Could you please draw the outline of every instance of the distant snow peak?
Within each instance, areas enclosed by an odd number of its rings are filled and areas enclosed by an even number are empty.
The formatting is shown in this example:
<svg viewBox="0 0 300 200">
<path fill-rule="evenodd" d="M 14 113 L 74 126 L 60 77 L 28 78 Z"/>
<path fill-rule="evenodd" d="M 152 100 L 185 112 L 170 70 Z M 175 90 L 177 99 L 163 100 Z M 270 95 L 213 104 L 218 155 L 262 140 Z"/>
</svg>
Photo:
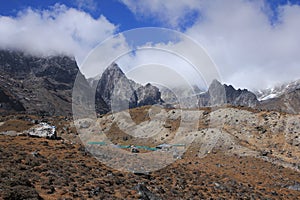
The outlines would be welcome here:
<svg viewBox="0 0 300 200">
<path fill-rule="evenodd" d="M 259 101 L 263 101 L 268 100 L 270 99 L 279 97 L 284 94 L 300 88 L 300 79 L 292 82 L 279 85 L 275 86 L 274 87 L 263 90 L 259 90 L 256 92 L 255 93 L 257 96 Z"/>
</svg>

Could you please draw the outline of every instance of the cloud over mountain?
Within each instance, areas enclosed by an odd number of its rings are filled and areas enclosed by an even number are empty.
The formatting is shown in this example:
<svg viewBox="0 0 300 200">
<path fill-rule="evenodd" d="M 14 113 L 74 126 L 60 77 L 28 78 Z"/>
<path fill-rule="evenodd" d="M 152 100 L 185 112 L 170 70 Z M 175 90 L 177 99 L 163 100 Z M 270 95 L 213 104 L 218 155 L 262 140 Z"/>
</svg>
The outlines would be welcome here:
<svg viewBox="0 0 300 200">
<path fill-rule="evenodd" d="M 225 2 L 220 0 L 204 1 L 197 0 L 179 1 L 143 1 L 137 2 L 130 0 L 123 0 L 123 3 L 140 19 L 144 20 L 150 18 L 161 22 L 163 26 L 176 28 L 182 30 L 187 34 L 204 46 L 204 47 L 218 66 L 222 77 L 225 82 L 233 84 L 238 87 L 259 88 L 267 87 L 280 82 L 293 80 L 300 77 L 300 59 L 299 55 L 300 49 L 300 5 L 288 4 L 271 9 L 272 1 L 262 1 L 229 0 Z M 187 20 L 193 21 L 188 24 L 182 27 L 182 23 Z"/>
<path fill-rule="evenodd" d="M 0 47 L 3 48 L 16 49 L 29 51 L 30 53 L 48 55 L 61 53 L 76 56 L 77 60 L 82 61 L 88 52 L 100 42 L 112 35 L 116 31 L 117 27 L 111 23 L 102 15 L 99 18 L 95 19 L 89 14 L 81 10 L 70 8 L 64 5 L 56 4 L 53 6 L 44 10 L 38 10 L 29 8 L 18 13 L 16 17 L 4 16 L 0 16 Z"/>
</svg>

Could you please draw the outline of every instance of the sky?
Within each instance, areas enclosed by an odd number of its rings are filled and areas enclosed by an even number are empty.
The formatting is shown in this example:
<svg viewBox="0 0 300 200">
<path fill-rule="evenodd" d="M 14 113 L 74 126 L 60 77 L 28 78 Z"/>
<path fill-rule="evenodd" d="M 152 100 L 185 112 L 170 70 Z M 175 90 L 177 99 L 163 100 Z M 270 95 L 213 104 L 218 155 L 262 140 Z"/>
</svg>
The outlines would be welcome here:
<svg viewBox="0 0 300 200">
<path fill-rule="evenodd" d="M 174 40 L 170 37 L 159 37 L 162 35 L 149 35 L 152 40 L 151 48 L 165 49 L 163 53 L 151 50 L 147 51 L 141 50 L 137 51 L 136 48 L 149 47 L 148 41 L 137 43 L 133 52 L 129 37 L 128 31 L 138 28 L 150 27 L 165 28 L 173 30 L 190 38 L 202 47 L 214 64 L 221 81 L 240 88 L 261 89 L 270 87 L 274 85 L 299 79 L 300 73 L 300 0 L 187 0 L 183 1 L 175 0 L 145 0 L 141 1 L 133 0 L 75 0 L 71 1 L 33 0 L 0 0 L 0 49 L 20 49 L 32 54 L 47 56 L 58 54 L 64 54 L 74 56 L 83 73 L 88 77 L 96 76 L 99 69 L 85 67 L 90 52 L 102 45 L 102 56 L 105 57 L 117 52 L 128 52 L 118 58 L 117 62 L 124 71 L 128 72 L 128 76 L 141 82 L 158 77 L 149 73 L 160 73 L 162 79 L 173 71 L 194 83 L 203 84 L 203 76 L 201 81 L 193 73 L 191 63 L 180 61 L 170 52 L 167 56 L 166 49 L 179 52 L 183 49 L 190 54 L 195 54 L 195 48 L 189 48 L 189 43 L 186 39 Z M 173 77 L 170 84 L 176 84 L 182 80 Z M 152 70 L 144 70 L 140 69 L 152 63 Z M 143 38 L 143 34 L 135 34 L 135 39 Z M 159 71 L 159 66 L 170 69 Z M 95 63 L 101 63 L 102 61 L 90 59 Z M 208 74 L 202 66 L 203 74 Z M 142 67 L 138 70 L 134 71 L 138 66 Z M 120 35 L 112 38 L 116 34 Z M 166 71 L 166 76 L 162 72 Z"/>
</svg>

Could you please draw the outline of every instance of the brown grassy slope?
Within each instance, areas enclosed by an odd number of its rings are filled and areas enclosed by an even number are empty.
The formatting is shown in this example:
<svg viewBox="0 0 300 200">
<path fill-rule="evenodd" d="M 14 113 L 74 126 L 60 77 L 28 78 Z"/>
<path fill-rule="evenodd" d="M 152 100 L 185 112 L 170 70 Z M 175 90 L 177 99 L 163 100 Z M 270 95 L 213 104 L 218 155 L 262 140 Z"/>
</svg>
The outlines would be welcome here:
<svg viewBox="0 0 300 200">
<path fill-rule="evenodd" d="M 150 191 L 164 199 L 196 199 L 213 197 L 227 199 L 248 198 L 252 197 L 256 198 L 287 199 L 298 199 L 300 191 L 289 190 L 288 187 L 300 182 L 300 174 L 290 169 L 283 168 L 261 160 L 249 157 L 228 156 L 216 150 L 203 159 L 198 158 L 189 153 L 182 159 L 165 168 L 146 176 L 142 176 L 116 171 L 105 166 L 88 154 L 82 146 L 69 144 L 62 141 L 56 141 L 37 138 L 0 136 L 1 157 L 0 170 L 1 177 L 0 186 L 0 196 L 4 199 L 9 199 L 15 195 L 20 198 L 25 197 L 37 197 L 37 194 L 44 199 L 136 199 L 140 198 L 135 188 L 138 183 L 144 182 Z"/>
<path fill-rule="evenodd" d="M 141 198 L 136 189 L 137 183 L 144 183 L 150 191 L 163 199 L 248 199 L 297 199 L 300 195 L 300 191 L 292 190 L 292 186 L 300 185 L 300 173 L 253 157 L 242 157 L 232 154 L 228 154 L 217 149 L 202 159 L 196 157 L 197 144 L 193 144 L 187 151 L 183 158 L 168 166 L 147 176 L 138 175 L 117 171 L 104 165 L 91 156 L 79 142 L 74 143 L 75 139 L 79 141 L 74 127 L 69 126 L 69 120 L 62 117 L 45 119 L 50 123 L 57 126 L 59 134 L 65 140 L 51 140 L 21 136 L 13 137 L 0 135 L 0 199 L 36 199 L 40 198 L 49 199 L 137 199 Z M 147 112 L 141 108 L 130 111 L 136 123 L 147 120 Z M 14 115 L 4 120 L 15 119 L 14 123 L 8 122 L 12 126 L 27 128 L 27 124 L 16 119 Z M 123 136 L 115 126 L 111 131 L 112 139 L 123 141 Z M 207 128 L 204 120 L 200 128 Z"/>
</svg>

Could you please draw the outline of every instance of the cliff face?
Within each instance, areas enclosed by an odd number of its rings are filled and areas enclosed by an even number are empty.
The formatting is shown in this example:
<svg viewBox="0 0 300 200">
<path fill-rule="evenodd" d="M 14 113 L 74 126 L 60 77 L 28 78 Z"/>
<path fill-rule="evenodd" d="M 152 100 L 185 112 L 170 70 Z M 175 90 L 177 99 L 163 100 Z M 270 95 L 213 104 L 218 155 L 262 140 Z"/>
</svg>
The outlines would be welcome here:
<svg viewBox="0 0 300 200">
<path fill-rule="evenodd" d="M 283 85 L 278 85 L 272 88 L 267 89 L 258 91 L 256 93 L 259 98 L 261 103 L 259 107 L 260 109 L 267 110 L 273 110 L 288 113 L 296 114 L 300 113 L 300 80 L 297 80 L 292 82 L 281 84 Z"/>
<path fill-rule="evenodd" d="M 82 79 L 82 83 L 89 91 L 89 86 L 83 75 L 81 74 L 77 65 L 75 59 L 65 56 L 40 57 L 28 55 L 22 52 L 2 50 L 0 52 L 0 70 L 1 74 L 0 79 L 1 82 L 0 87 L 0 102 L 3 106 L 2 107 L 9 111 L 12 108 L 17 111 L 25 111 L 29 113 L 52 115 L 72 115 L 72 88 L 77 75 Z M 9 97 L 8 101 L 5 95 Z"/>
<path fill-rule="evenodd" d="M 72 115 L 72 91 L 75 79 L 80 80 L 80 85 L 77 89 L 76 93 L 80 99 L 78 102 L 83 101 L 90 101 L 91 98 L 95 98 L 95 106 L 97 113 L 105 113 L 111 110 L 111 104 L 118 106 L 117 110 L 129 108 L 146 105 L 150 105 L 163 102 L 160 97 L 160 93 L 158 89 L 150 84 L 143 86 L 128 79 L 115 62 L 105 70 L 98 83 L 96 90 L 96 98 L 92 92 L 92 88 L 88 83 L 84 76 L 80 72 L 75 60 L 67 56 L 62 56 L 40 57 L 28 55 L 22 52 L 3 50 L 0 51 L 0 110 L 7 112 L 23 112 L 35 114 L 50 115 Z"/>
<path fill-rule="evenodd" d="M 14 111 L 16 112 L 21 111 L 25 111 L 25 109 L 22 104 L 19 100 L 12 96 L 9 96 L 12 94 L 7 94 L 4 90 L 0 88 L 0 109 L 2 112 L 9 111 Z"/>
<path fill-rule="evenodd" d="M 116 63 L 113 63 L 104 71 L 97 85 L 96 94 L 96 98 L 101 96 L 110 109 L 112 109 L 116 111 L 145 105 L 151 105 L 163 102 L 161 98 L 161 95 L 158 88 L 150 84 L 148 84 L 145 86 L 140 85 L 129 79 L 125 75 Z"/>
<path fill-rule="evenodd" d="M 158 88 L 148 83 L 144 86 L 139 87 L 136 91 L 137 97 L 137 106 L 151 105 L 163 103 L 162 99 L 161 98 L 161 94 Z"/>
<path fill-rule="evenodd" d="M 129 80 L 118 66 L 116 63 L 113 63 L 104 71 L 98 83 L 96 91 L 96 96 L 99 97 L 100 95 L 109 107 L 110 109 L 112 104 L 122 107 L 115 109 L 126 109 L 126 105 L 128 108 L 128 103 L 130 108 L 135 107 L 137 103 L 137 96 L 134 89 L 131 84 Z"/>
<path fill-rule="evenodd" d="M 259 105 L 259 101 L 257 99 L 255 94 L 245 89 L 244 90 L 238 89 L 239 90 L 234 89 L 230 84 L 229 86 L 225 84 L 223 86 L 219 81 L 215 80 L 214 80 L 209 87 L 208 91 L 205 93 L 201 94 L 198 96 L 199 100 L 199 105 L 200 107 L 211 106 L 218 106 L 226 104 L 229 104 L 235 106 L 240 106 L 251 107 L 253 108 Z"/>
<path fill-rule="evenodd" d="M 80 81 L 80 90 L 78 94 L 82 101 L 88 101 L 95 98 L 95 106 L 97 113 L 108 113 L 112 108 L 115 111 L 147 105 L 160 104 L 164 103 L 158 88 L 150 84 L 143 86 L 129 79 L 125 75 L 116 63 L 111 64 L 103 73 L 99 81 L 92 80 L 94 85 L 90 86 L 85 78 L 81 73 L 76 63 L 75 59 L 67 56 L 60 56 L 40 57 L 28 55 L 22 52 L 4 50 L 0 50 L 0 111 L 4 113 L 19 112 L 47 115 L 72 115 L 72 92 L 76 76 Z M 255 94 L 245 89 L 235 89 L 230 85 L 222 84 L 218 81 L 214 80 L 209 87 L 208 91 L 203 93 L 197 92 L 198 104 L 201 107 L 218 106 L 227 104 L 235 106 L 240 106 L 291 113 L 295 114 L 300 112 L 300 96 L 299 81 L 281 87 L 276 92 L 276 98 L 271 98 L 274 94 L 265 95 L 270 96 L 266 100 L 258 101 Z M 197 105 L 190 105 L 191 100 L 188 94 L 184 95 L 184 91 L 177 94 L 183 94 L 176 99 L 172 92 L 162 92 L 167 104 L 178 104 L 178 100 L 185 102 L 188 107 L 197 107 Z M 92 86 L 96 90 L 96 96 L 93 94 Z"/>
<path fill-rule="evenodd" d="M 300 112 L 300 89 L 296 89 L 284 93 L 277 97 L 262 101 L 261 102 L 260 108 L 266 110 L 271 110 L 288 113 L 295 114 L 299 114 Z"/>
</svg>

